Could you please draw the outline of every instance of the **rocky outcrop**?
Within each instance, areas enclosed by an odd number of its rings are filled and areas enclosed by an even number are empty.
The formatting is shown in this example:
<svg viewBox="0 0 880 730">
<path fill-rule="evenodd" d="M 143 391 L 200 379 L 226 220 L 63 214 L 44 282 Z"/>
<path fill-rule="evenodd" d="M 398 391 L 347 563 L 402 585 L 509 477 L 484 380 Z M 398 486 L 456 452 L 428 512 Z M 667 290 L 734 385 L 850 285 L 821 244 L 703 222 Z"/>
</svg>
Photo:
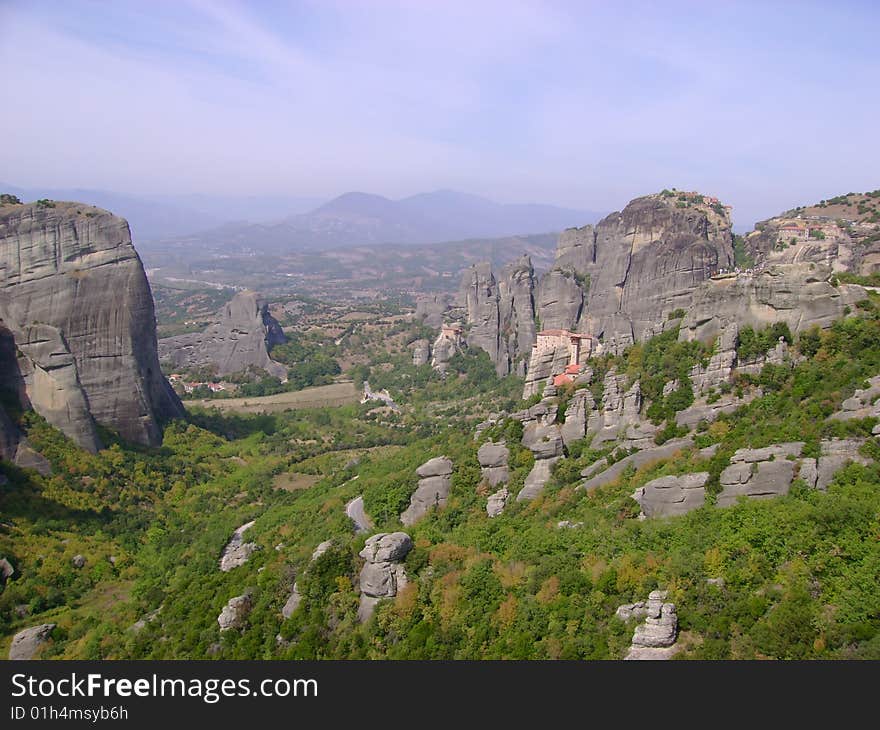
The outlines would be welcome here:
<svg viewBox="0 0 880 730">
<path fill-rule="evenodd" d="M 412 351 L 412 362 L 416 367 L 428 364 L 431 358 L 431 343 L 426 339 L 418 339 L 412 343 L 411 347 Z"/>
<path fill-rule="evenodd" d="M 252 599 L 250 594 L 246 593 L 232 598 L 225 605 L 217 619 L 221 632 L 233 629 L 240 629 L 245 626 L 247 618 L 253 607 Z"/>
<path fill-rule="evenodd" d="M 367 539 L 365 546 L 359 554 L 366 561 L 359 575 L 360 601 L 358 617 L 361 622 L 368 621 L 380 600 L 394 597 L 407 583 L 406 573 L 402 563 L 413 546 L 410 536 L 402 531 L 393 533 L 380 533 Z"/>
<path fill-rule="evenodd" d="M 522 445 L 531 450 L 535 459 L 534 465 L 525 479 L 524 486 L 517 495 L 517 501 L 531 501 L 542 493 L 552 474 L 552 469 L 555 464 L 564 455 L 564 447 L 559 426 L 551 422 L 535 422 L 527 425 L 524 429 L 522 440 Z"/>
<path fill-rule="evenodd" d="M 374 525 L 372 521 L 365 511 L 364 504 L 362 496 L 358 496 L 347 503 L 345 509 L 346 514 L 354 525 L 356 535 L 366 533 L 373 529 Z"/>
<path fill-rule="evenodd" d="M 706 394 L 710 389 L 718 388 L 722 383 L 727 383 L 731 381 L 737 360 L 736 349 L 738 341 L 739 326 L 737 322 L 730 322 L 721 331 L 715 343 L 715 347 L 712 355 L 704 367 L 701 363 L 694 364 L 689 374 L 695 396 Z"/>
<path fill-rule="evenodd" d="M 656 428 L 641 416 L 643 403 L 640 384 L 638 380 L 628 386 L 627 375 L 619 375 L 610 369 L 604 378 L 602 408 L 593 410 L 588 416 L 587 433 L 595 434 L 592 444 L 596 446 L 613 441 L 621 441 L 623 446 L 643 448 L 652 446 Z"/>
<path fill-rule="evenodd" d="M 509 491 L 505 486 L 488 497 L 486 509 L 488 517 L 495 517 L 501 514 L 505 508 L 510 495 Z"/>
<path fill-rule="evenodd" d="M 667 476 L 652 480 L 636 490 L 633 496 L 642 509 L 642 513 L 646 518 L 681 515 L 705 505 L 705 485 L 709 478 L 708 471 L 677 476 Z"/>
<path fill-rule="evenodd" d="M 19 632 L 13 637 L 8 655 L 10 660 L 32 660 L 42 645 L 48 642 L 50 636 L 56 625 L 55 623 L 50 623 L 28 628 Z"/>
<path fill-rule="evenodd" d="M 865 444 L 865 439 L 851 438 L 823 440 L 820 444 L 820 457 L 816 460 L 801 459 L 799 476 L 809 486 L 824 491 L 828 488 L 837 472 L 849 463 L 855 463 L 867 466 L 872 462 L 860 453 L 861 447 Z"/>
<path fill-rule="evenodd" d="M 868 379 L 868 388 L 856 390 L 852 396 L 844 401 L 840 409 L 829 417 L 833 420 L 848 420 L 868 418 L 880 418 L 880 375 Z"/>
<path fill-rule="evenodd" d="M 447 457 L 443 456 L 434 458 L 423 464 L 415 471 L 420 478 L 416 490 L 411 497 L 411 504 L 400 516 L 401 522 L 405 525 L 411 525 L 427 513 L 431 507 L 441 508 L 445 505 L 451 485 L 451 477 L 453 469 L 453 462 Z"/>
<path fill-rule="evenodd" d="M 627 456 L 609 466 L 604 462 L 586 467 L 582 472 L 585 481 L 576 488 L 590 491 L 614 482 L 619 478 L 627 467 L 632 466 L 637 469 L 648 464 L 669 459 L 682 449 L 692 447 L 693 440 L 689 437 L 669 441 L 662 445 L 642 450 Z"/>
<path fill-rule="evenodd" d="M 785 322 L 794 334 L 814 326 L 826 328 L 844 315 L 844 310 L 866 296 L 863 287 L 843 284 L 834 287 L 830 281 L 832 273 L 831 267 L 814 263 L 774 264 L 765 269 L 746 272 L 707 281 L 694 292 L 692 303 L 682 324 L 681 339 L 711 341 L 734 322 L 741 328 L 749 326 L 759 330 L 777 322 Z"/>
<path fill-rule="evenodd" d="M 150 446 L 160 443 L 162 422 L 183 415 L 182 405 L 159 370 L 153 300 L 141 262 L 132 244 L 127 221 L 98 208 L 76 203 L 56 202 L 0 206 L 0 318 L 4 329 L 10 333 L 16 352 L 15 373 L 21 380 L 25 402 L 82 447 L 94 452 L 101 444 L 94 424 L 101 424 L 120 433 L 125 439 Z"/>
<path fill-rule="evenodd" d="M 514 372 L 523 375 L 526 371 L 526 362 L 535 340 L 534 270 L 529 256 L 524 256 L 503 268 L 500 278 L 496 279 L 488 262 L 480 262 L 464 272 L 459 296 L 466 309 L 468 330 L 466 339 L 468 347 L 481 349 L 487 352 L 495 365 L 498 376 Z"/>
<path fill-rule="evenodd" d="M 565 447 L 585 437 L 589 418 L 595 408 L 595 402 L 591 391 L 584 387 L 575 391 L 568 403 L 565 412 L 565 420 L 560 430 Z"/>
<path fill-rule="evenodd" d="M 536 347 L 531 353 L 526 373 L 522 399 L 527 399 L 536 394 L 544 394 L 548 385 L 552 384 L 552 379 L 554 375 L 562 373 L 569 362 L 570 355 L 568 347 L 560 347 L 554 350 L 538 351 Z"/>
<path fill-rule="evenodd" d="M 219 376 L 241 372 L 251 368 L 260 369 L 282 380 L 286 380 L 287 370 L 285 366 L 272 360 L 269 355 L 269 349 L 276 344 L 284 343 L 286 339 L 278 322 L 269 314 L 267 302 L 253 291 L 239 291 L 217 314 L 217 320 L 200 333 L 185 334 L 159 340 L 159 354 L 163 362 L 167 361 L 175 368 L 187 368 L 207 366 L 215 367 Z"/>
<path fill-rule="evenodd" d="M 719 269 L 732 267 L 733 257 L 731 225 L 728 210 L 700 194 L 672 194 L 650 195 L 633 200 L 622 211 L 609 215 L 596 226 L 567 230 L 560 236 L 554 268 L 540 281 L 538 311 L 542 325 L 592 333 L 601 339 L 607 351 L 617 352 L 633 341 L 640 341 L 661 331 L 668 314 L 676 309 L 689 307 L 694 290 Z"/>
<path fill-rule="evenodd" d="M 255 521 L 251 521 L 236 529 L 222 552 L 219 565 L 221 571 L 227 572 L 246 563 L 252 554 L 258 550 L 258 544 L 251 542 L 245 544 L 243 534 L 255 524 Z"/>
<path fill-rule="evenodd" d="M 642 622 L 636 627 L 626 660 L 653 660 L 668 659 L 676 653 L 675 643 L 677 635 L 677 614 L 675 604 L 666 602 L 667 592 L 657 590 L 650 593 L 647 601 L 618 607 L 616 615 L 623 620 L 627 621 L 633 618 L 643 618 Z"/>
<path fill-rule="evenodd" d="M 438 329 L 443 323 L 443 317 L 450 304 L 450 298 L 448 294 L 443 293 L 422 295 L 417 298 L 414 316 L 415 319 L 421 321 L 427 327 L 434 329 Z"/>
<path fill-rule="evenodd" d="M 477 458 L 481 468 L 482 479 L 492 488 L 508 481 L 509 477 L 508 465 L 509 451 L 504 442 L 486 442 L 478 449 Z"/>
<path fill-rule="evenodd" d="M 738 449 L 731 458 L 730 465 L 721 473 L 720 480 L 722 490 L 717 499 L 717 505 L 722 507 L 734 504 L 740 496 L 759 499 L 787 494 L 795 475 L 796 459 L 804 446 L 803 442 L 788 442 L 757 449 Z"/>
<path fill-rule="evenodd" d="M 6 557 L 0 559 L 0 584 L 4 584 L 13 577 L 15 571 L 14 567 Z"/>
<path fill-rule="evenodd" d="M 434 369 L 442 373 L 447 370 L 448 364 L 455 354 L 462 350 L 464 344 L 461 335 L 461 329 L 459 323 L 454 323 L 451 325 L 442 327 L 440 332 L 431 347 L 431 364 Z"/>
<path fill-rule="evenodd" d="M 300 605 L 302 601 L 302 596 L 299 591 L 297 582 L 295 580 L 291 587 L 291 591 L 287 600 L 282 608 L 281 614 L 284 619 L 290 618 Z M 313 563 L 325 553 L 333 545 L 332 540 L 328 540 L 319 544 L 314 550 L 310 559 L 309 564 Z"/>
</svg>

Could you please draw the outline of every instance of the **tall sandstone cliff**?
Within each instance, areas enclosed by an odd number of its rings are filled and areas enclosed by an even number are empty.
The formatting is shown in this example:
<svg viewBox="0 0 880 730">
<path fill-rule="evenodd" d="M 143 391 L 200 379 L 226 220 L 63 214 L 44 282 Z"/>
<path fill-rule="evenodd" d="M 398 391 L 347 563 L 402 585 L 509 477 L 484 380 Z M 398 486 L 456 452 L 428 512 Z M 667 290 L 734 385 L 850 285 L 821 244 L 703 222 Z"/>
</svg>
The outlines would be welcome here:
<svg viewBox="0 0 880 730">
<path fill-rule="evenodd" d="M 733 243 L 730 218 L 727 209 L 698 194 L 667 194 L 646 195 L 632 201 L 620 212 L 612 213 L 595 226 L 566 230 L 560 237 L 554 266 L 540 281 L 537 312 L 543 328 L 560 328 L 593 334 L 601 339 L 609 349 L 615 350 L 659 332 L 669 314 L 678 308 L 689 308 L 694 290 L 715 272 L 733 267 Z"/>
<path fill-rule="evenodd" d="M 144 270 L 132 243 L 127 221 L 101 209 L 77 203 L 56 203 L 8 204 L 0 206 L 0 321 L 14 356 L 4 357 L 2 379 L 6 391 L 14 389 L 22 407 L 31 407 L 82 447 L 94 451 L 101 447 L 95 424 L 111 428 L 130 441 L 152 446 L 161 442 L 161 422 L 183 415 L 182 405 L 159 370 L 153 300 Z"/>
<path fill-rule="evenodd" d="M 255 367 L 281 379 L 287 379 L 287 368 L 269 357 L 269 348 L 287 341 L 280 324 L 268 313 L 268 303 L 253 291 L 245 290 L 239 292 L 217 312 L 216 321 L 200 333 L 192 333 L 165 338 L 159 340 L 159 353 L 163 362 L 171 362 L 175 368 L 214 366 L 220 376 L 236 373 Z"/>
<path fill-rule="evenodd" d="M 468 329 L 466 340 L 469 347 L 482 349 L 488 353 L 500 376 L 515 372 L 522 375 L 525 371 L 525 363 L 535 338 L 534 303 L 535 278 L 531 260 L 526 255 L 504 267 L 499 280 L 495 278 L 489 262 L 478 263 L 464 272 L 458 298 L 466 308 Z"/>
</svg>

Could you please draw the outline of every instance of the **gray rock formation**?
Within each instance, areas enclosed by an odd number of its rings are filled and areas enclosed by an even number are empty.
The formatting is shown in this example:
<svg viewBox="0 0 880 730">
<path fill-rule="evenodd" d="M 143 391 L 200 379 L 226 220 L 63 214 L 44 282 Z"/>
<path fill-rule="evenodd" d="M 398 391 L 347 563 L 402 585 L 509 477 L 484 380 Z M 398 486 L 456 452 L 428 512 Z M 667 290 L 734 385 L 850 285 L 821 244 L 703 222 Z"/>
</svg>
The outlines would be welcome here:
<svg viewBox="0 0 880 730">
<path fill-rule="evenodd" d="M 831 286 L 830 280 L 832 272 L 830 267 L 814 263 L 775 264 L 766 269 L 707 281 L 694 292 L 692 304 L 682 324 L 682 339 L 710 341 L 731 324 L 737 323 L 740 328 L 747 326 L 760 329 L 776 322 L 786 322 L 794 334 L 816 325 L 825 329 L 844 315 L 844 308 L 865 297 L 864 288 L 854 285 Z"/>
<path fill-rule="evenodd" d="M 482 479 L 492 488 L 508 481 L 509 477 L 508 466 L 509 451 L 504 442 L 486 442 L 478 449 L 477 458 L 481 468 Z"/>
<path fill-rule="evenodd" d="M 243 534 L 255 524 L 255 521 L 251 521 L 241 526 L 234 531 L 232 536 L 222 552 L 219 562 L 220 571 L 227 572 L 246 563 L 250 557 L 258 548 L 257 544 L 252 542 L 246 543 L 245 544 Z"/>
<path fill-rule="evenodd" d="M 534 270 L 529 256 L 524 256 L 503 268 L 500 279 L 496 280 L 488 262 L 482 262 L 474 265 L 463 274 L 459 296 L 466 309 L 468 330 L 466 339 L 468 347 L 481 349 L 487 352 L 496 367 L 496 372 L 502 376 L 514 371 L 522 375 L 526 370 L 526 362 L 535 340 Z"/>
<path fill-rule="evenodd" d="M 654 660 L 670 658 L 676 651 L 674 646 L 677 635 L 677 614 L 675 604 L 665 602 L 667 591 L 652 591 L 646 602 L 640 602 L 619 607 L 616 615 L 624 620 L 632 618 L 643 618 L 643 622 L 636 626 L 629 651 L 625 660 Z"/>
<path fill-rule="evenodd" d="M 48 642 L 51 633 L 57 624 L 51 623 L 28 628 L 15 634 L 12 640 L 8 656 L 10 660 L 31 660 L 42 645 Z"/>
<path fill-rule="evenodd" d="M 365 546 L 359 554 L 366 561 L 359 575 L 360 599 L 358 617 L 361 622 L 368 620 L 380 600 L 394 597 L 408 582 L 402 562 L 413 546 L 410 536 L 402 531 L 394 533 L 379 533 L 367 539 Z"/>
<path fill-rule="evenodd" d="M 133 248 L 127 222 L 99 208 L 75 203 L 0 205 L 0 320 L 16 347 L 15 376 L 22 382 L 22 403 L 32 408 L 82 447 L 94 451 L 101 446 L 95 427 L 95 422 L 119 432 L 124 438 L 141 444 L 156 445 L 161 441 L 160 423 L 183 415 L 182 405 L 159 370 L 153 300 L 140 259 Z"/>
<path fill-rule="evenodd" d="M 852 396 L 844 401 L 840 410 L 831 415 L 829 419 L 838 420 L 849 420 L 873 417 L 880 418 L 880 375 L 869 378 L 867 389 L 857 389 Z"/>
<path fill-rule="evenodd" d="M 616 462 L 609 467 L 592 465 L 581 472 L 586 480 L 576 488 L 590 491 L 611 483 L 618 479 L 626 468 L 631 465 L 638 469 L 644 465 L 669 459 L 682 449 L 692 447 L 693 440 L 689 437 L 668 441 L 663 445 L 645 449 L 629 455 Z"/>
<path fill-rule="evenodd" d="M 221 632 L 233 629 L 240 629 L 245 626 L 247 618 L 253 607 L 252 599 L 250 594 L 246 593 L 232 598 L 225 605 L 217 619 Z"/>
<path fill-rule="evenodd" d="M 416 473 L 420 477 L 417 488 L 411 497 L 410 505 L 400 516 L 401 522 L 405 525 L 410 526 L 427 513 L 431 507 L 441 508 L 445 505 L 451 485 L 451 477 L 453 469 L 453 463 L 448 457 L 443 456 L 432 459 L 418 467 Z"/>
<path fill-rule="evenodd" d="M 87 563 L 86 559 L 82 554 L 77 554 L 72 558 L 71 562 L 74 567 L 78 569 L 82 569 Z"/>
<path fill-rule="evenodd" d="M 240 372 L 252 367 L 260 369 L 279 379 L 286 380 L 287 370 L 285 366 L 272 360 L 269 355 L 269 349 L 276 344 L 284 343 L 286 339 L 278 322 L 268 313 L 268 305 L 257 293 L 250 291 L 239 291 L 217 314 L 217 321 L 206 328 L 203 332 L 186 334 L 159 340 L 159 354 L 162 360 L 170 363 L 176 368 L 187 368 L 205 366 L 215 366 L 219 376 Z"/>
<path fill-rule="evenodd" d="M 739 449 L 731 458 L 730 464 L 722 473 L 720 477 L 721 491 L 716 502 L 719 507 L 728 506 L 735 503 L 740 495 L 752 498 L 767 498 L 787 494 L 795 474 L 796 463 L 794 457 L 799 455 L 803 447 L 803 442 L 789 442 L 758 449 Z"/>
<path fill-rule="evenodd" d="M 426 339 L 418 339 L 411 344 L 412 354 L 412 362 L 416 367 L 428 364 L 431 359 L 431 343 Z"/>
<path fill-rule="evenodd" d="M 589 417 L 595 408 L 595 403 L 591 392 L 584 387 L 575 391 L 568 403 L 565 413 L 565 420 L 561 428 L 561 436 L 566 446 L 585 437 Z"/>
<path fill-rule="evenodd" d="M 613 370 L 609 370 L 604 379 L 602 409 L 593 411 L 588 415 L 587 432 L 595 435 L 592 443 L 594 447 L 612 441 L 621 441 L 624 446 L 651 447 L 653 438 L 656 428 L 640 416 L 643 404 L 640 385 L 637 380 L 627 388 L 627 375 L 616 375 Z"/>
<path fill-rule="evenodd" d="M 537 310 L 543 325 L 591 333 L 601 338 L 607 350 L 616 352 L 635 340 L 641 340 L 660 331 L 669 313 L 676 309 L 689 307 L 693 291 L 715 271 L 732 266 L 733 258 L 731 224 L 727 210 L 691 194 L 685 202 L 676 197 L 657 194 L 634 199 L 620 212 L 611 214 L 596 226 L 565 231 L 560 237 L 554 267 L 540 282 Z"/>
<path fill-rule="evenodd" d="M 569 361 L 569 351 L 567 347 L 561 347 L 554 350 L 539 352 L 536 347 L 531 352 L 526 373 L 522 399 L 527 399 L 538 393 L 543 394 L 548 385 L 552 383 L 553 376 L 563 372 Z"/>
<path fill-rule="evenodd" d="M 362 496 L 358 496 L 347 503 L 345 508 L 346 514 L 354 524 L 356 534 L 361 534 L 366 533 L 373 529 L 374 525 L 372 521 L 365 511 L 364 504 Z"/>
<path fill-rule="evenodd" d="M 299 591 L 297 582 L 295 580 L 291 587 L 291 591 L 289 596 L 283 607 L 281 612 L 284 619 L 290 618 L 300 605 L 302 600 L 302 596 Z M 309 564 L 313 563 L 327 551 L 333 545 L 332 540 L 328 540 L 319 544 L 315 549 L 310 559 Z"/>
<path fill-rule="evenodd" d="M 549 420 L 532 422 L 525 426 L 521 444 L 533 452 L 535 463 L 526 478 L 523 487 L 516 496 L 517 501 L 530 501 L 542 493 L 544 488 L 552 475 L 552 469 L 555 464 L 564 454 L 564 446 L 559 425 Z M 555 409 L 552 414 L 555 418 Z"/>
<path fill-rule="evenodd" d="M 448 294 L 443 293 L 422 295 L 417 298 L 414 318 L 423 322 L 425 326 L 433 329 L 437 329 L 443 324 L 443 317 L 450 304 L 450 298 Z"/>
<path fill-rule="evenodd" d="M 505 508 L 510 495 L 509 490 L 505 487 L 502 488 L 488 497 L 486 509 L 488 517 L 495 517 L 501 514 Z"/>
<path fill-rule="evenodd" d="M 823 440 L 820 444 L 820 456 L 818 460 L 804 459 L 800 461 L 800 471 L 798 476 L 804 480 L 808 486 L 816 488 L 822 491 L 826 491 L 838 470 L 850 463 L 856 463 L 867 466 L 871 461 L 859 453 L 866 439 L 849 438 L 851 439 L 837 439 Z"/>
<path fill-rule="evenodd" d="M 739 324 L 734 321 L 725 326 L 717 338 L 714 351 L 705 367 L 700 363 L 694 364 L 689 374 L 695 396 L 703 395 L 713 388 L 718 388 L 721 384 L 730 382 L 737 362 L 736 349 L 738 342 Z"/>
<path fill-rule="evenodd" d="M 446 372 L 449 362 L 455 354 L 462 350 L 464 343 L 461 336 L 461 326 L 457 323 L 452 323 L 451 325 L 442 327 L 440 332 L 431 347 L 431 364 L 433 368 L 442 373 Z"/>
<path fill-rule="evenodd" d="M 633 497 L 639 504 L 645 517 L 656 517 L 681 515 L 700 507 L 705 503 L 705 485 L 709 477 L 708 471 L 677 476 L 667 476 L 652 480 L 636 490 Z"/>
</svg>

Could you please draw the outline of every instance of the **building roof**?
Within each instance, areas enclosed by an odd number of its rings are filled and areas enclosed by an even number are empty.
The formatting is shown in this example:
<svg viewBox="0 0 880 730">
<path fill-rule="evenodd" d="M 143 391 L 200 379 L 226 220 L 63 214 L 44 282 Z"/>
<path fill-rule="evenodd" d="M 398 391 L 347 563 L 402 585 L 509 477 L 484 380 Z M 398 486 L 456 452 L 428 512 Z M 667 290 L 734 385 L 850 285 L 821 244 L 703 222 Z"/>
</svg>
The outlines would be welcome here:
<svg viewBox="0 0 880 730">
<path fill-rule="evenodd" d="M 563 373 L 563 374 L 556 375 L 553 379 L 553 385 L 557 387 L 572 382 L 572 378 L 567 374 Z"/>
</svg>

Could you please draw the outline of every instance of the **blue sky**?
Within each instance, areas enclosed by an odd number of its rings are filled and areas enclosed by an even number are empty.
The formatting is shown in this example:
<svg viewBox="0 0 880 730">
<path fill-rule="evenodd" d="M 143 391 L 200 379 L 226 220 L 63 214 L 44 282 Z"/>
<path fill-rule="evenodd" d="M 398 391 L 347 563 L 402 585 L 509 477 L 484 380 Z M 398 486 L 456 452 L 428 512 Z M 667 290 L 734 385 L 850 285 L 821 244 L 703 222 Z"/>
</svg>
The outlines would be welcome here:
<svg viewBox="0 0 880 730">
<path fill-rule="evenodd" d="M 410 1 L 224 2 L 213 0 L 82 2 L 0 0 L 0 55 L 5 113 L 0 116 L 0 180 L 21 186 L 87 187 L 134 193 L 232 193 L 330 197 L 352 189 L 398 197 L 445 187 L 508 202 L 546 202 L 588 209 L 615 210 L 637 195 L 672 186 L 714 194 L 731 204 L 739 226 L 793 206 L 841 193 L 880 187 L 880 98 L 878 94 L 880 2 L 554 2 Z"/>
</svg>

